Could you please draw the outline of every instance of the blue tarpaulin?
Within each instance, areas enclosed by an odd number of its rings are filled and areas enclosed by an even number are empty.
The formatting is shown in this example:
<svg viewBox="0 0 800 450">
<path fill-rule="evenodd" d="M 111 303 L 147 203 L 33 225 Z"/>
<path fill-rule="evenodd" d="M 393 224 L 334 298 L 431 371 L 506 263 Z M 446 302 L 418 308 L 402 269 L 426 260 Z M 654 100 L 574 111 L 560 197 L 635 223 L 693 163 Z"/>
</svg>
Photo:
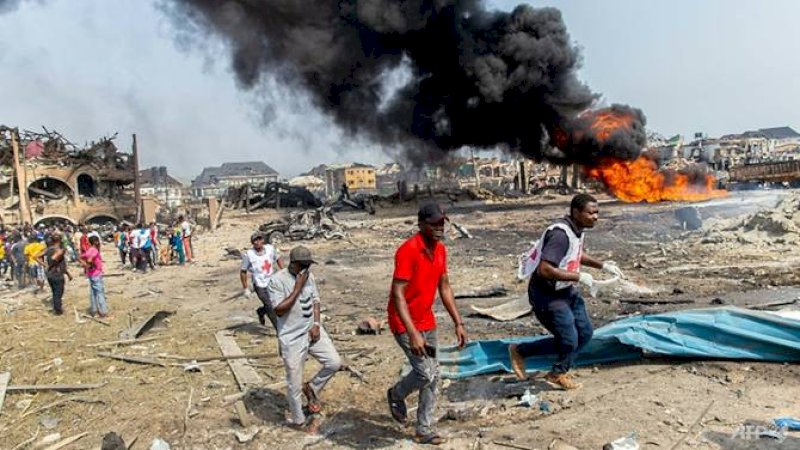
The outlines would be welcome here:
<svg viewBox="0 0 800 450">
<path fill-rule="evenodd" d="M 638 360 L 648 355 L 701 359 L 719 359 L 782 362 L 800 362 L 800 320 L 771 313 L 731 307 L 691 310 L 631 317 L 610 323 L 596 330 L 592 339 L 577 357 L 576 365 L 581 366 Z M 548 370 L 556 358 L 553 352 L 551 335 L 470 342 L 465 348 L 447 347 L 440 349 L 439 356 L 443 376 L 449 378 L 464 378 L 477 375 L 511 370 L 507 347 L 510 343 L 533 342 L 543 350 L 539 355 L 526 359 L 526 371 Z"/>
</svg>

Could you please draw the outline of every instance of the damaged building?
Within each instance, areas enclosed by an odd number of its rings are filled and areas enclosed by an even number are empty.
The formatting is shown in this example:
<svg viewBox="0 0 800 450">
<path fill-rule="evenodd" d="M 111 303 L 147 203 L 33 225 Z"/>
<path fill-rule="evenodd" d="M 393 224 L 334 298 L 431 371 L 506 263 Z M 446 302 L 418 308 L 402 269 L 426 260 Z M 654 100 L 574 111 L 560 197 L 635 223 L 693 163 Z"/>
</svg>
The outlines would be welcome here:
<svg viewBox="0 0 800 450">
<path fill-rule="evenodd" d="M 75 145 L 57 132 L 45 130 L 41 132 L 21 131 L 0 125 L 0 201 L 2 205 L 0 216 L 3 224 L 65 222 L 75 225 L 82 223 L 92 224 L 135 220 L 137 213 L 137 170 L 135 135 L 133 153 L 120 152 L 114 142 L 116 136 L 106 137 L 83 146 Z"/>
</svg>

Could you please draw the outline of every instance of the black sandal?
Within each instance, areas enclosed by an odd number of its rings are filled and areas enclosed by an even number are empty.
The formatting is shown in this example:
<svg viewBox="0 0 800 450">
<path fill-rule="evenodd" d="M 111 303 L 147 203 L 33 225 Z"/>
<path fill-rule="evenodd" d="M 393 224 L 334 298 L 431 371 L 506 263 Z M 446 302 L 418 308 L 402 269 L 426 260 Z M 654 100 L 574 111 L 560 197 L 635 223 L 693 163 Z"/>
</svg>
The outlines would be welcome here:
<svg viewBox="0 0 800 450">
<path fill-rule="evenodd" d="M 440 445 L 446 442 L 447 440 L 436 433 L 430 433 L 425 435 L 416 435 L 414 439 L 417 443 L 425 445 Z"/>
<path fill-rule="evenodd" d="M 391 415 L 396 422 L 403 424 L 407 424 L 407 408 L 404 400 L 395 400 L 392 395 L 392 390 L 390 387 L 387 391 L 387 400 L 389 407 Z"/>
</svg>

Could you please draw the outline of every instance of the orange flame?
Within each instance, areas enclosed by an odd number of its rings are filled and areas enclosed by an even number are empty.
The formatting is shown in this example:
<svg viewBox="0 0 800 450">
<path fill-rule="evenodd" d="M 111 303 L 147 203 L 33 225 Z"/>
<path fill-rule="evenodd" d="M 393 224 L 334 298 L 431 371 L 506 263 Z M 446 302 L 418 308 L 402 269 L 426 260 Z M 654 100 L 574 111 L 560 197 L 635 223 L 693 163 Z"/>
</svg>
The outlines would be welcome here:
<svg viewBox="0 0 800 450">
<path fill-rule="evenodd" d="M 715 177 L 711 175 L 705 175 L 705 179 L 700 183 L 693 181 L 689 175 L 678 172 L 667 173 L 659 169 L 657 163 L 644 155 L 633 161 L 627 161 L 610 159 L 593 168 L 587 168 L 587 176 L 598 180 L 605 184 L 613 195 L 626 202 L 699 201 L 726 196 L 727 191 L 714 188 L 716 181 Z"/>
<path fill-rule="evenodd" d="M 641 156 L 631 161 L 613 158 L 606 158 L 599 165 L 585 169 L 587 176 L 601 181 L 615 197 L 627 202 L 698 201 L 727 195 L 727 191 L 715 189 L 716 179 L 711 175 L 692 175 L 671 170 L 667 171 L 661 170 L 655 161 L 645 156 Z M 589 130 L 600 143 L 607 143 L 616 132 L 627 133 L 632 132 L 634 117 L 627 113 L 612 109 L 587 112 L 583 116 L 591 121 Z"/>
<path fill-rule="evenodd" d="M 615 131 L 624 129 L 628 130 L 632 127 L 633 117 L 629 115 L 620 114 L 611 110 L 603 110 L 594 113 L 592 119 L 591 130 L 600 142 L 606 142 Z"/>
</svg>

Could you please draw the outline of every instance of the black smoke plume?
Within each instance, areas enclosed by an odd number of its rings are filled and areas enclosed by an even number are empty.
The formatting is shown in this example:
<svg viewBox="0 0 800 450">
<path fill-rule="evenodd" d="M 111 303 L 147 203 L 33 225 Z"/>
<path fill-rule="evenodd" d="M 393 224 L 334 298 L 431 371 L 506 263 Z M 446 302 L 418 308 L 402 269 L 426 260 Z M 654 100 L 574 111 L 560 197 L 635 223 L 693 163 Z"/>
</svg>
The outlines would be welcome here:
<svg viewBox="0 0 800 450">
<path fill-rule="evenodd" d="M 599 154 L 629 159 L 638 155 L 644 141 L 637 137 L 621 138 L 598 149 L 586 141 L 552 151 L 554 133 L 581 128 L 573 122 L 599 98 L 576 76 L 581 60 L 558 10 L 520 5 L 510 13 L 486 10 L 480 0 L 161 0 L 180 30 L 204 37 L 206 33 L 219 34 L 230 47 L 232 67 L 241 87 L 254 90 L 269 76 L 290 88 L 305 91 L 313 105 L 333 120 L 346 133 L 405 150 L 412 161 L 419 163 L 441 160 L 449 152 L 466 146 L 488 148 L 499 146 L 537 160 L 548 158 L 559 162 L 587 162 Z M 388 72 L 405 66 L 411 71 L 411 80 L 387 99 L 384 81 Z M 639 125 L 629 132 L 643 134 L 644 117 L 638 112 Z"/>
</svg>

